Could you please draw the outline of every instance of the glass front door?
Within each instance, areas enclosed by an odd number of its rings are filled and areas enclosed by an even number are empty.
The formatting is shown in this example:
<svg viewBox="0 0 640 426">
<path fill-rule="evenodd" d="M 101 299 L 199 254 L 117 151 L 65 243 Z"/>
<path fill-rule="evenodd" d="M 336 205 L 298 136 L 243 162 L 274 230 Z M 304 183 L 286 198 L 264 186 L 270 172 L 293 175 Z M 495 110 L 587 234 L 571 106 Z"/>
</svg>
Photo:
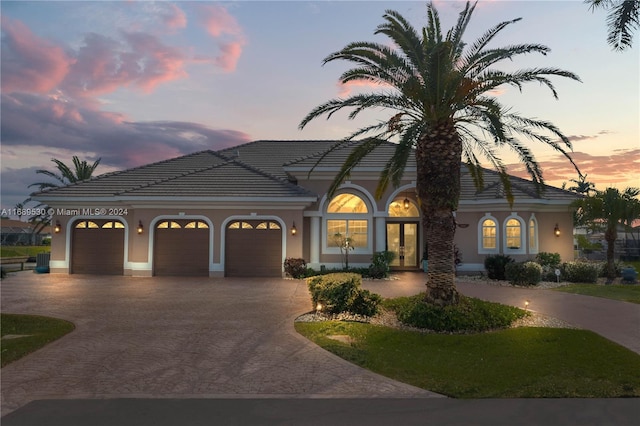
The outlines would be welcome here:
<svg viewBox="0 0 640 426">
<path fill-rule="evenodd" d="M 418 246 L 418 222 L 399 222 L 397 223 L 387 223 L 387 250 L 395 253 L 395 257 L 390 266 L 398 269 L 413 268 L 418 268 L 419 253 Z"/>
</svg>

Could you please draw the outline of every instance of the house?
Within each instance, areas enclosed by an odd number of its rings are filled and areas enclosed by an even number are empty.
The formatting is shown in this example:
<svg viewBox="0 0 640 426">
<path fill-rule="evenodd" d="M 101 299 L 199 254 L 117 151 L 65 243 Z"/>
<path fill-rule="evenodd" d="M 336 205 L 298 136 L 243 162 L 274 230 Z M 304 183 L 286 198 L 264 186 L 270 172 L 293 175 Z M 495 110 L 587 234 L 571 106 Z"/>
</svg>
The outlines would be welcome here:
<svg viewBox="0 0 640 426">
<path fill-rule="evenodd" d="M 2 246 L 27 245 L 41 245 L 51 237 L 51 230 L 49 226 L 37 226 L 31 223 L 5 218 L 0 218 L 0 243 Z"/>
<path fill-rule="evenodd" d="M 393 268 L 406 270 L 419 269 L 424 247 L 419 211 L 415 196 L 415 161 L 410 159 L 400 186 L 386 191 L 380 199 L 373 197 L 379 174 L 395 147 L 391 143 L 380 146 L 359 165 L 333 198 L 327 198 L 327 189 L 352 147 L 332 151 L 318 164 L 319 159 L 336 141 L 273 141 L 261 140 L 218 151 L 204 151 L 119 172 L 105 174 L 89 180 L 33 194 L 33 198 L 54 208 L 53 223 L 58 231 L 53 237 L 50 272 L 148 276 L 283 276 L 283 260 L 288 257 L 304 258 L 313 269 L 340 267 L 343 259 L 335 235 L 349 236 L 354 246 L 349 258 L 350 266 L 368 266 L 375 251 L 391 250 L 397 254 Z M 515 203 L 509 207 L 497 173 L 486 170 L 484 187 L 477 192 L 467 171 L 463 166 L 462 192 L 456 219 L 458 225 L 455 241 L 462 255 L 459 272 L 482 271 L 486 255 L 502 253 L 519 260 L 533 258 L 539 251 L 558 252 L 564 261 L 573 259 L 572 217 L 569 205 L 575 197 L 573 193 L 549 186 L 539 195 L 531 181 L 511 177 Z"/>
</svg>

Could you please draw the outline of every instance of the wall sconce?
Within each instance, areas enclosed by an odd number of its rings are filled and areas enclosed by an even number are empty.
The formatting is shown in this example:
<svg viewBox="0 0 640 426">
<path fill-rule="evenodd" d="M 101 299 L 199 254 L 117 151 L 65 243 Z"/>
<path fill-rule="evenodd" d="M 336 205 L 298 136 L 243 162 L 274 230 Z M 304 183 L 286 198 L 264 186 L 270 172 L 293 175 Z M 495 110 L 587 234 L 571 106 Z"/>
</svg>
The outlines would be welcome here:
<svg viewBox="0 0 640 426">
<path fill-rule="evenodd" d="M 140 220 L 137 228 L 137 232 L 138 234 L 142 234 L 144 230 L 143 225 L 141 221 Z"/>
<path fill-rule="evenodd" d="M 561 236 L 560 235 L 560 229 L 557 223 L 554 228 L 554 235 L 557 237 Z"/>
<path fill-rule="evenodd" d="M 61 225 L 59 221 L 56 221 L 55 228 L 54 226 L 54 231 L 56 234 L 61 232 Z"/>
<path fill-rule="evenodd" d="M 295 222 L 293 222 L 293 225 L 291 229 L 291 235 L 294 236 L 297 234 L 297 229 L 295 225 Z"/>
<path fill-rule="evenodd" d="M 408 210 L 410 206 L 410 202 L 408 198 L 405 195 L 405 198 L 403 202 L 403 206 L 405 210 Z"/>
</svg>

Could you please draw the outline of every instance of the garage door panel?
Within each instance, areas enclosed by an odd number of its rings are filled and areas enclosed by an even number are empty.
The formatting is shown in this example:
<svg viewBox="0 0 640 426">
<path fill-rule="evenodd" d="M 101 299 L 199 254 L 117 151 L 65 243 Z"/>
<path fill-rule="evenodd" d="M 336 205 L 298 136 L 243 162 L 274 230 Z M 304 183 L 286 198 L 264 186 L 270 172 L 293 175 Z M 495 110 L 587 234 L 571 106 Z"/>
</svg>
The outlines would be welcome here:
<svg viewBox="0 0 640 426">
<path fill-rule="evenodd" d="M 209 228 L 180 228 L 156 228 L 155 233 L 154 258 L 154 275 L 163 276 L 209 276 Z"/>
<path fill-rule="evenodd" d="M 280 229 L 257 229 L 252 228 L 227 229 L 225 245 L 225 276 L 246 276 L 279 277 L 282 273 L 282 234 Z"/>
<path fill-rule="evenodd" d="M 74 228 L 72 237 L 71 258 L 71 273 L 76 274 L 119 275 L 123 275 L 124 271 L 124 229 L 120 228 L 112 229 L 94 228 Z"/>
</svg>

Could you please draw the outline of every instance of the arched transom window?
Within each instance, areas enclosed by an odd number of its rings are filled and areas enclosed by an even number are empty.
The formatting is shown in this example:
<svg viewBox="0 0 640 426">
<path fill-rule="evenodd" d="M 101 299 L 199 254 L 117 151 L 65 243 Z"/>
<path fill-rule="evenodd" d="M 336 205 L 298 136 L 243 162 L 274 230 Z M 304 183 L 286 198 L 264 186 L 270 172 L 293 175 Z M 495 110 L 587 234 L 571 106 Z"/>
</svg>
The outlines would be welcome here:
<svg viewBox="0 0 640 426">
<path fill-rule="evenodd" d="M 326 213 L 325 230 L 325 238 L 324 247 L 327 252 L 339 251 L 339 247 L 346 241 L 353 247 L 355 252 L 366 253 L 371 253 L 370 228 L 370 223 L 371 219 L 370 210 L 367 204 L 360 196 L 350 193 L 343 193 L 335 196 L 328 204 Z"/>
<path fill-rule="evenodd" d="M 396 218 L 409 217 L 413 218 L 415 217 L 419 217 L 420 213 L 417 206 L 413 201 L 406 199 L 406 205 L 405 203 L 405 199 L 401 199 L 399 200 L 395 200 L 389 205 L 388 214 L 391 217 L 398 217 Z"/>
</svg>

